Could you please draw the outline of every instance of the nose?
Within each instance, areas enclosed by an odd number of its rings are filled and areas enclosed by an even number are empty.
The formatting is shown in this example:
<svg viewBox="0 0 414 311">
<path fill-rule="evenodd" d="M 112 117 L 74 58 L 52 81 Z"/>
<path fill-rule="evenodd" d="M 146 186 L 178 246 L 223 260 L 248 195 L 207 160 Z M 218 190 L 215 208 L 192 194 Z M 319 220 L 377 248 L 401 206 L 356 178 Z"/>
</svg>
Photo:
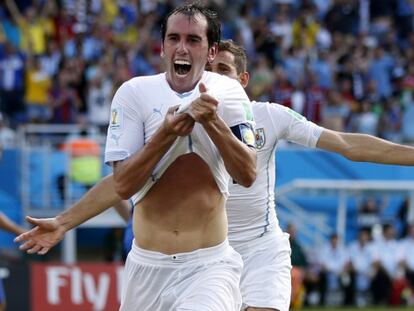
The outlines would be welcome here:
<svg viewBox="0 0 414 311">
<path fill-rule="evenodd" d="M 178 43 L 177 53 L 182 54 L 186 54 L 188 52 L 187 45 L 185 40 L 180 40 L 179 45 Z"/>
</svg>

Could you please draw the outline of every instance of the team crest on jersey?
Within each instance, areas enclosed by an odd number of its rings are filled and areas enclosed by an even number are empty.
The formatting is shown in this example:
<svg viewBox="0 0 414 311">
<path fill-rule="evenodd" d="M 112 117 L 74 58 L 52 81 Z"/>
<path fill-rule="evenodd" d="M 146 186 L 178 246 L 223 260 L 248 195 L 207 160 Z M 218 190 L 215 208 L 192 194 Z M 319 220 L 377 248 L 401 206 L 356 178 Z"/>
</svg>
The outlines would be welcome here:
<svg viewBox="0 0 414 311">
<path fill-rule="evenodd" d="M 266 140 L 266 138 L 264 128 L 259 128 L 255 130 L 255 134 L 256 146 L 257 149 L 260 149 L 264 147 Z"/>
<path fill-rule="evenodd" d="M 122 109 L 120 108 L 112 108 L 111 111 L 110 122 L 109 126 L 111 131 L 121 130 L 123 121 L 122 123 L 123 118 Z"/>
</svg>

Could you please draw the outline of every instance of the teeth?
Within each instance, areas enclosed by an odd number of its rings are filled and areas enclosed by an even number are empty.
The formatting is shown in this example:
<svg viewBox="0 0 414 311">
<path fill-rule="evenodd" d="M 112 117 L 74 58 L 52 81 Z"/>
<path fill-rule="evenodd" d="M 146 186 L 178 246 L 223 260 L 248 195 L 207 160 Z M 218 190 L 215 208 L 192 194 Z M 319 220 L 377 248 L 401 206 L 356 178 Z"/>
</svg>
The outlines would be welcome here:
<svg viewBox="0 0 414 311">
<path fill-rule="evenodd" d="M 184 60 L 175 60 L 174 64 L 181 65 L 190 65 L 192 64 L 188 61 Z"/>
</svg>

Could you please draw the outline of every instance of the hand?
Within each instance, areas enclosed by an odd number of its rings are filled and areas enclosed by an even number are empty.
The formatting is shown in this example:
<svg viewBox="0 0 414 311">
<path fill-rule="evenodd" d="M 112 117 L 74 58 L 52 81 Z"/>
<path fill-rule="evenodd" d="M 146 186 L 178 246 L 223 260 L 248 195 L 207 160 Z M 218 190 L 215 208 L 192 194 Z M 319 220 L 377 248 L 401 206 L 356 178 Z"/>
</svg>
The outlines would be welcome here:
<svg viewBox="0 0 414 311">
<path fill-rule="evenodd" d="M 56 218 L 46 218 L 40 219 L 27 216 L 26 220 L 30 223 L 36 226 L 28 231 L 21 234 L 14 239 L 15 242 L 24 242 L 19 248 L 20 250 L 25 251 L 29 254 L 37 254 L 42 255 L 46 254 L 49 250 L 63 239 L 66 229 L 62 226 L 61 226 Z"/>
<path fill-rule="evenodd" d="M 186 113 L 175 114 L 176 109 L 177 110 L 178 106 L 174 106 L 169 108 L 165 117 L 163 125 L 164 128 L 169 135 L 180 136 L 186 136 L 190 134 L 194 126 L 195 121 L 191 116 Z"/>
<path fill-rule="evenodd" d="M 189 108 L 189 112 L 193 117 L 195 121 L 204 124 L 208 122 L 215 121 L 217 118 L 217 107 L 219 103 L 215 98 L 207 93 L 207 89 L 204 83 L 200 83 L 199 85 L 200 97 L 192 102 L 191 106 Z"/>
</svg>

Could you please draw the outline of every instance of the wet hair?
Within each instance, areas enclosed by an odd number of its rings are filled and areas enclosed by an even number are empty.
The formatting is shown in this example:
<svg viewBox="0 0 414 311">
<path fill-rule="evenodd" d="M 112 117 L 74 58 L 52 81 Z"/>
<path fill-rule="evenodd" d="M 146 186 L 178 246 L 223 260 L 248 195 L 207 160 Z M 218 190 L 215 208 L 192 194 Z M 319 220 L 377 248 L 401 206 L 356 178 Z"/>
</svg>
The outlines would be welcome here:
<svg viewBox="0 0 414 311">
<path fill-rule="evenodd" d="M 168 19 L 173 15 L 177 14 L 181 14 L 186 15 L 189 19 L 194 18 L 198 14 L 199 14 L 205 17 L 207 21 L 207 35 L 208 43 L 209 47 L 213 46 L 215 43 L 219 44 L 221 36 L 221 25 L 217 12 L 209 9 L 204 6 L 199 2 L 194 2 L 184 5 L 178 7 L 173 10 L 166 16 L 161 25 L 161 36 L 163 43 L 166 35 Z"/>
<path fill-rule="evenodd" d="M 236 44 L 233 40 L 222 40 L 219 44 L 219 52 L 226 51 L 230 52 L 233 55 L 237 73 L 239 75 L 242 73 L 247 71 L 247 61 L 246 52 L 244 48 L 240 45 Z"/>
</svg>

